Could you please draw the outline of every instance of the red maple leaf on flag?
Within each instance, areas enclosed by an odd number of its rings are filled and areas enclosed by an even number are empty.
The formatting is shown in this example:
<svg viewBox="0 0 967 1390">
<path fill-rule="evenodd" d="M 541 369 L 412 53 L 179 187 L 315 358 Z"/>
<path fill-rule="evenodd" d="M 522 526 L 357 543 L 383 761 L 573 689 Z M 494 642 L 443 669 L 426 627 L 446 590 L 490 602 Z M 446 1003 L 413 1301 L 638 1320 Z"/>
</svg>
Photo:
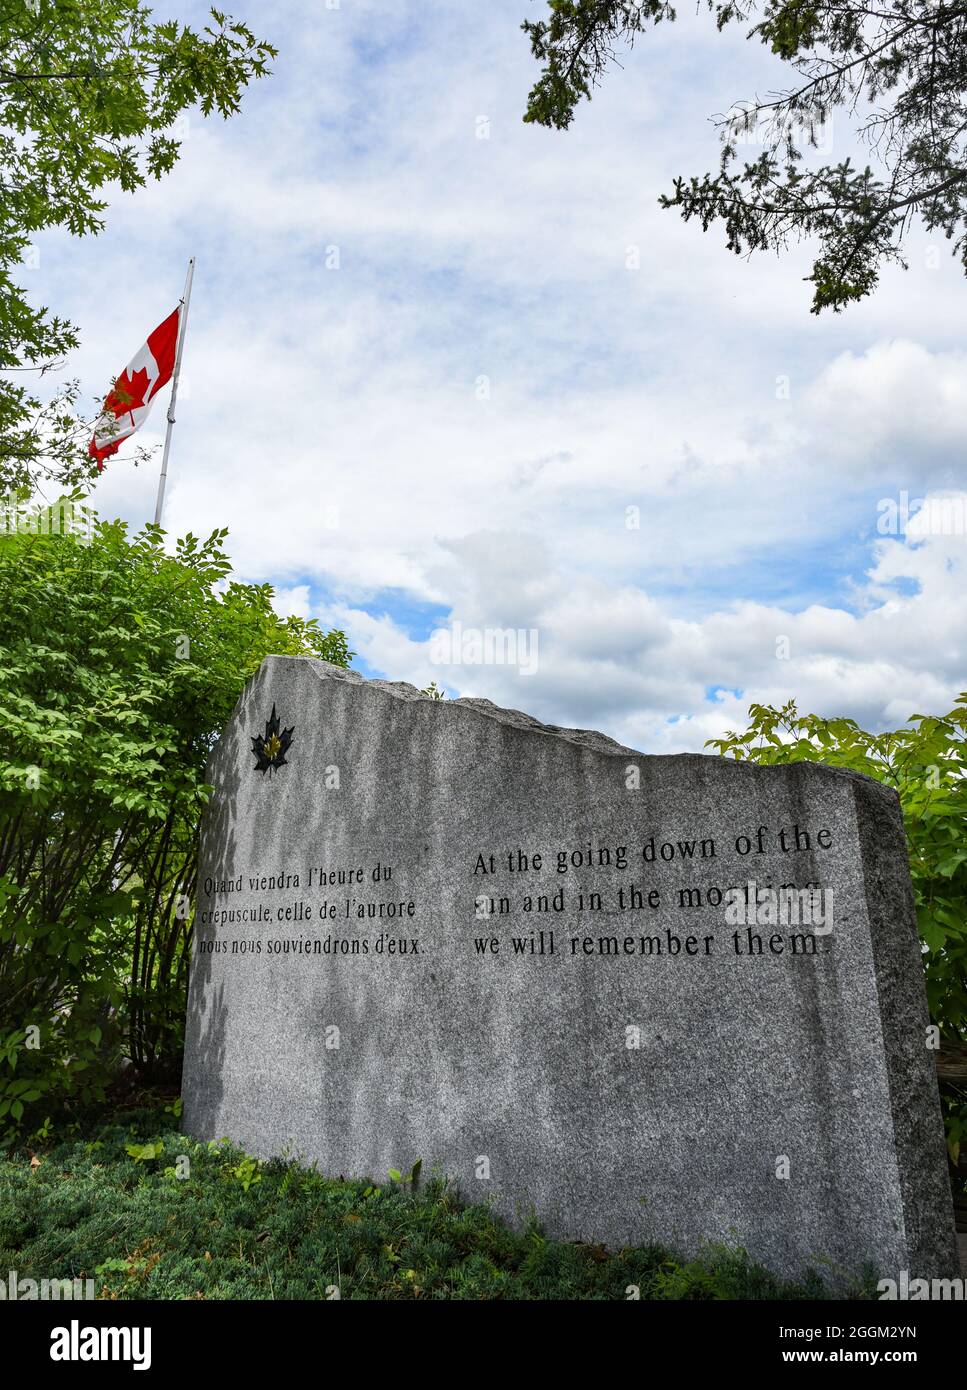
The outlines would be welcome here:
<svg viewBox="0 0 967 1390">
<path fill-rule="evenodd" d="M 114 412 L 115 416 L 119 417 L 145 405 L 145 394 L 150 386 L 147 370 L 142 367 L 131 376 L 126 369 L 117 379 L 105 402 L 105 408 Z"/>
</svg>

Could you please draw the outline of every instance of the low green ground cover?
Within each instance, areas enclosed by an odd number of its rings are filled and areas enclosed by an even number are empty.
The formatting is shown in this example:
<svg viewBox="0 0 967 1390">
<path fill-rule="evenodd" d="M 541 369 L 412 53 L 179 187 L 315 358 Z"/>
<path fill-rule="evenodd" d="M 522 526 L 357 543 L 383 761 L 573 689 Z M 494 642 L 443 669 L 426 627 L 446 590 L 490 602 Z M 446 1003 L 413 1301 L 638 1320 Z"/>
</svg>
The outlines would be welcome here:
<svg viewBox="0 0 967 1390">
<path fill-rule="evenodd" d="M 686 1261 L 659 1247 L 617 1250 L 547 1239 L 536 1224 L 512 1231 L 483 1204 L 465 1205 L 434 1176 L 402 1174 L 368 1182 L 329 1177 L 291 1161 L 261 1162 L 224 1142 L 203 1145 L 178 1132 L 179 1105 L 158 1103 L 114 1111 L 106 1121 L 48 1141 L 35 1138 L 0 1155 L 0 1275 L 15 1269 L 18 1279 L 93 1278 L 96 1297 L 167 1299 L 327 1299 L 336 1287 L 343 1299 L 627 1299 L 635 1286 L 643 1299 L 807 1299 L 828 1297 L 818 1271 L 795 1284 L 784 1283 L 757 1265 L 742 1250 L 711 1246 L 698 1258 Z M 856 1298 L 876 1297 L 873 1272 L 849 1291 Z"/>
</svg>

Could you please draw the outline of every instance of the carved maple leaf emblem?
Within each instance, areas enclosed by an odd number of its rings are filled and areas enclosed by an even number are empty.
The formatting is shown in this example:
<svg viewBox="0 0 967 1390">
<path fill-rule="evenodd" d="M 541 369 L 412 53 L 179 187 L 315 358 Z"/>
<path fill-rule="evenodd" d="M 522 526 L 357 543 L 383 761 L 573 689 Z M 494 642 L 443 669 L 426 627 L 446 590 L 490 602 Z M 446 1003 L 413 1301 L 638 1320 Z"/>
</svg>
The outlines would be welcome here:
<svg viewBox="0 0 967 1390">
<path fill-rule="evenodd" d="M 285 755 L 292 743 L 294 726 L 284 730 L 273 703 L 271 716 L 266 722 L 264 734 L 252 736 L 252 750 L 256 758 L 255 770 L 260 772 L 273 771 L 287 763 Z"/>
</svg>

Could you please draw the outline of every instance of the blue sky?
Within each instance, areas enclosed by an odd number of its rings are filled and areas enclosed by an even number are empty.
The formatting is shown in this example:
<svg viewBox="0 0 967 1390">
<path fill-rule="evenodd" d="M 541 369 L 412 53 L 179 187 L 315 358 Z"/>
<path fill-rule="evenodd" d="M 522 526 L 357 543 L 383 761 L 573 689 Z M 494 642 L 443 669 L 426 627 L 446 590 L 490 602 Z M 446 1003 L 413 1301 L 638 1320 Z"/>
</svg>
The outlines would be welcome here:
<svg viewBox="0 0 967 1390">
<path fill-rule="evenodd" d="M 492 0 L 486 7 L 403 0 L 341 0 L 337 8 L 251 1 L 234 9 L 281 49 L 274 76 L 253 89 L 231 123 L 186 119 L 182 163 L 162 184 L 111 200 L 106 233 L 83 242 L 45 233 L 30 290 L 78 324 L 84 343 L 69 368 L 93 399 L 174 304 L 189 254 L 198 259 L 165 522 L 175 533 L 227 525 L 238 574 L 277 585 L 281 607 L 346 627 L 362 671 L 487 697 L 559 724 L 594 726 L 647 751 L 682 751 L 743 722 L 748 702 L 798 697 L 802 706 L 885 728 L 917 709 L 946 709 L 964 681 L 963 535 L 879 533 L 881 498 L 951 494 L 964 487 L 967 283 L 946 248 L 914 232 L 907 271 L 889 270 L 875 298 L 837 317 L 809 315 L 808 249 L 745 261 L 656 203 L 676 175 L 714 168 L 719 150 L 709 116 L 785 80 L 779 60 L 699 13 L 648 35 L 562 134 L 524 125 L 520 119 L 536 69 L 519 25 L 537 0 Z M 538 632 L 538 669 L 434 662 L 429 638 L 436 625 Z M 118 457 L 94 498 L 101 511 L 139 524 L 151 514 L 156 477 Z M 833 158 L 853 147 L 845 118 L 824 135 Z M 197 21 L 203 7 L 170 1 L 157 13 Z M 162 404 L 147 438 L 160 441 Z"/>
</svg>

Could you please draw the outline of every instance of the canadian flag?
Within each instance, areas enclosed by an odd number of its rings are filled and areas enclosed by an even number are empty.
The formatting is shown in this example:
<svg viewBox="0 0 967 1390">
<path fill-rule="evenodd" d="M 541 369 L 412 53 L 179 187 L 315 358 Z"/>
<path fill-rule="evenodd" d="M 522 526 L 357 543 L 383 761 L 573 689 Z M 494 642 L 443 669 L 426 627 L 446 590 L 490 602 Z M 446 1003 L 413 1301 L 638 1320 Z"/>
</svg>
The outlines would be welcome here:
<svg viewBox="0 0 967 1390">
<path fill-rule="evenodd" d="M 101 471 L 106 458 L 116 453 L 123 441 L 129 437 L 142 425 L 149 414 L 154 397 L 170 380 L 174 370 L 182 305 L 178 306 L 150 335 L 115 382 L 105 401 L 104 409 L 96 424 L 88 451 Z"/>
</svg>

